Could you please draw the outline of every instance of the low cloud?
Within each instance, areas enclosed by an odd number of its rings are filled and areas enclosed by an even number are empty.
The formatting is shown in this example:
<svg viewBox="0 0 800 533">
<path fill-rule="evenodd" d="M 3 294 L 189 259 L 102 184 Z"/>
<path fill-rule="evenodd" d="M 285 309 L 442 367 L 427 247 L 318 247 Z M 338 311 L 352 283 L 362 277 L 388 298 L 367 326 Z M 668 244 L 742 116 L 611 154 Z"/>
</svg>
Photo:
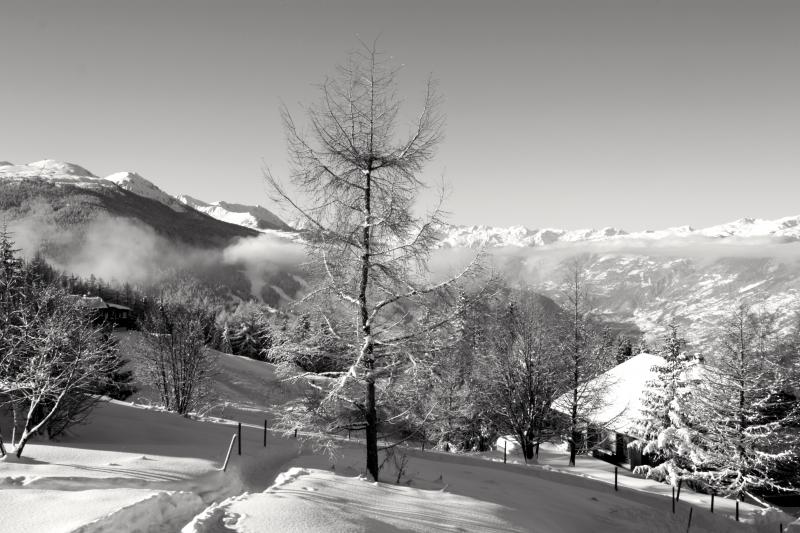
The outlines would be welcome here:
<svg viewBox="0 0 800 533">
<path fill-rule="evenodd" d="M 306 258 L 304 247 L 296 242 L 269 234 L 262 234 L 255 237 L 243 238 L 225 249 L 222 254 L 223 263 L 240 266 L 250 282 L 251 286 L 251 293 L 256 299 L 261 299 L 262 289 L 268 285 L 284 299 L 288 298 L 284 290 L 270 281 L 284 272 L 297 282 L 298 277 L 296 273 Z"/>
<path fill-rule="evenodd" d="M 578 258 L 590 258 L 597 260 L 605 256 L 616 257 L 633 256 L 665 259 L 674 258 L 689 259 L 700 267 L 725 259 L 769 259 L 778 262 L 792 263 L 800 261 L 800 241 L 788 241 L 766 237 L 738 238 L 714 238 L 699 236 L 674 237 L 649 240 L 629 238 L 554 244 L 535 247 L 491 247 L 484 250 L 487 256 L 484 262 L 486 268 L 503 273 L 510 279 L 520 279 L 534 283 L 549 278 L 568 261 Z M 436 249 L 432 254 L 429 267 L 435 278 L 443 278 L 461 269 L 471 261 L 480 250 L 473 248 L 445 248 Z"/>
<path fill-rule="evenodd" d="M 230 281 L 230 274 L 219 277 L 220 270 L 240 271 L 250 284 L 250 293 L 260 300 L 263 288 L 269 287 L 282 299 L 303 285 L 297 282 L 297 274 L 305 257 L 302 246 L 289 240 L 265 234 L 238 240 L 224 249 L 202 249 L 174 242 L 156 233 L 150 226 L 133 220 L 102 215 L 87 224 L 62 227 L 53 222 L 52 207 L 44 205 L 29 210 L 26 217 L 15 221 L 10 227 L 16 244 L 28 259 L 41 250 L 49 262 L 57 269 L 83 277 L 95 276 L 108 281 L 116 280 L 144 286 L 155 285 L 178 272 L 189 272 L 211 281 L 215 279 Z M 284 283 L 282 276 L 290 282 Z"/>
</svg>

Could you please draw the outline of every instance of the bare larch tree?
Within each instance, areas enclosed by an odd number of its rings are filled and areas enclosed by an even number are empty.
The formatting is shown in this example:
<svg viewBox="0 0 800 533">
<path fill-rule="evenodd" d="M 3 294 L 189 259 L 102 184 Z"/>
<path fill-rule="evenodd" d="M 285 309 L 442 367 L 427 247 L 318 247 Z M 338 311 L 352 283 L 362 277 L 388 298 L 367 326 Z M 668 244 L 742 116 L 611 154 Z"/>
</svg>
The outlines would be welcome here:
<svg viewBox="0 0 800 533">
<path fill-rule="evenodd" d="M 428 80 L 421 112 L 409 121 L 409 132 L 404 136 L 398 132 L 401 121 L 401 102 L 396 93 L 396 69 L 390 67 L 372 45 L 362 45 L 332 77 L 321 84 L 321 100 L 308 109 L 309 132 L 301 131 L 286 107 L 281 110 L 291 159 L 290 180 L 297 193 L 290 193 L 270 171 L 265 172 L 274 197 L 299 215 L 305 241 L 320 284 L 304 298 L 305 302 L 338 300 L 352 319 L 326 319 L 332 333 L 352 343 L 343 370 L 309 376 L 311 384 L 325 389 L 321 405 L 345 402 L 359 413 L 366 433 L 366 470 L 377 481 L 379 470 L 378 447 L 379 407 L 376 393 L 385 390 L 385 383 L 396 380 L 405 369 L 416 368 L 426 354 L 412 348 L 424 333 L 446 323 L 452 316 L 420 311 L 431 298 L 451 289 L 457 279 L 465 279 L 464 273 L 438 282 L 428 282 L 426 263 L 441 224 L 441 204 L 422 218 L 412 211 L 419 192 L 425 185 L 418 176 L 424 164 L 430 160 L 442 136 L 443 118 L 439 111 L 440 100 L 433 82 Z M 336 324 L 354 324 L 358 326 L 347 331 Z"/>
<path fill-rule="evenodd" d="M 609 367 L 610 339 L 592 317 L 585 262 L 578 258 L 567 263 L 562 284 L 567 316 L 564 347 L 564 353 L 568 367 L 566 388 L 568 392 L 559 399 L 560 410 L 568 412 L 567 435 L 570 450 L 569 465 L 574 466 L 584 426 L 601 410 L 606 401 L 604 393 L 606 388 L 613 385 L 606 380 L 593 379 Z M 607 421 L 594 420 L 595 424 L 601 426 Z"/>
</svg>

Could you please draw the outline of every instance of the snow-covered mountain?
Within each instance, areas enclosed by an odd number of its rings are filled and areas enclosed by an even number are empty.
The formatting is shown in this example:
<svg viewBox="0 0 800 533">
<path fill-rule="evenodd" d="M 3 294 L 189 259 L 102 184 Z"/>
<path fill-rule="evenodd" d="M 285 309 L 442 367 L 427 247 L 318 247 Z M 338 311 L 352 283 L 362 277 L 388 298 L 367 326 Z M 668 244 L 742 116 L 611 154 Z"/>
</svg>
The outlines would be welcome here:
<svg viewBox="0 0 800 533">
<path fill-rule="evenodd" d="M 86 169 L 75 164 L 47 159 L 26 164 L 18 165 L 5 161 L 0 163 L 0 179 L 19 181 L 19 180 L 40 178 L 58 184 L 66 184 L 91 188 L 112 186 L 112 184 L 93 174 Z"/>
<path fill-rule="evenodd" d="M 99 190 L 120 188 L 141 197 L 156 201 L 176 212 L 185 212 L 190 208 L 220 221 L 256 230 L 281 230 L 288 231 L 292 229 L 278 217 L 263 207 L 237 204 L 222 201 L 211 203 L 207 203 L 187 195 L 172 196 L 136 172 L 128 171 L 114 173 L 102 178 L 76 164 L 47 159 L 27 164 L 16 165 L 9 162 L 0 162 L 0 180 L 17 181 L 39 179 L 57 185 L 71 185 L 83 188 Z"/>
<path fill-rule="evenodd" d="M 184 204 L 219 220 L 258 230 L 275 229 L 288 230 L 292 229 L 273 213 L 259 205 L 254 206 L 238 204 L 221 201 L 209 203 L 199 200 L 188 195 L 177 195 L 177 200 Z"/>
<path fill-rule="evenodd" d="M 134 194 L 157 201 L 165 205 L 178 212 L 183 212 L 187 209 L 183 204 L 174 197 L 166 193 L 152 183 L 135 172 L 119 172 L 107 176 L 105 179 Z"/>
<path fill-rule="evenodd" d="M 131 172 L 115 173 L 104 179 L 76 164 L 47 159 L 27 164 L 0 163 L 0 215 L 23 230 L 20 237 L 38 246 L 46 246 L 55 254 L 55 250 L 77 245 L 73 240 L 78 239 L 95 220 L 105 217 L 131 222 L 142 227 L 147 226 L 174 245 L 187 245 L 208 249 L 223 248 L 239 238 L 257 236 L 256 232 L 248 228 L 219 221 L 186 206 L 138 174 Z"/>
</svg>

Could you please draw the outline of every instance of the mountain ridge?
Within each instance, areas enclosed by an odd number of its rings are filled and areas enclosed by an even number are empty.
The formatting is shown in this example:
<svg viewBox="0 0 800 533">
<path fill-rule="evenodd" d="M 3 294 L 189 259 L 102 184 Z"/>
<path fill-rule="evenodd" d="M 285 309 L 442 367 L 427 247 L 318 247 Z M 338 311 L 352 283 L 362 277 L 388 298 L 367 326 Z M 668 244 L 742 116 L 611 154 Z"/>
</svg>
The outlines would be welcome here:
<svg viewBox="0 0 800 533">
<path fill-rule="evenodd" d="M 189 209 L 200 212 L 225 223 L 231 223 L 252 230 L 278 230 L 287 231 L 292 229 L 278 217 L 261 206 L 248 206 L 223 202 L 207 203 L 185 195 L 173 196 L 165 192 L 148 179 L 133 171 L 116 172 L 102 178 L 76 164 L 49 159 L 45 159 L 27 164 L 17 165 L 5 161 L 0 164 L 0 180 L 17 181 L 35 179 L 41 179 L 57 185 L 72 185 L 78 187 L 93 189 L 113 189 L 117 187 L 142 197 L 159 202 L 176 212 L 185 212 Z"/>
</svg>

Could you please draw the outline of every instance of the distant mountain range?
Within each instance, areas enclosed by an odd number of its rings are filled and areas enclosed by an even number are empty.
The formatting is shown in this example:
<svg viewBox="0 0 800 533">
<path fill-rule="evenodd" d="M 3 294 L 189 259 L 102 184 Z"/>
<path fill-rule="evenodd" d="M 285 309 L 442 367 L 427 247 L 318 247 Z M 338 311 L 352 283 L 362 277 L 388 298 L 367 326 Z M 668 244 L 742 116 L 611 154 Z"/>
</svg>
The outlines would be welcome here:
<svg viewBox="0 0 800 533">
<path fill-rule="evenodd" d="M 485 248 L 491 254 L 497 267 L 508 279 L 525 283 L 563 303 L 562 280 L 567 263 L 578 260 L 586 276 L 595 309 L 607 322 L 628 323 L 630 334 L 645 333 L 656 340 L 670 322 L 680 325 L 689 340 L 698 345 L 706 345 L 717 340 L 720 325 L 740 302 L 778 314 L 778 328 L 792 327 L 800 321 L 800 215 L 771 220 L 747 218 L 701 229 L 685 226 L 661 230 L 629 233 L 615 228 L 596 230 L 529 229 L 521 226 L 506 228 L 479 226 L 458 226 L 445 231 L 441 240 L 441 250 Z"/>
<path fill-rule="evenodd" d="M 453 226 L 442 236 L 442 245 L 449 247 L 536 247 L 587 242 L 606 242 L 624 246 L 631 243 L 651 243 L 656 244 L 660 241 L 678 242 L 682 240 L 701 243 L 702 240 L 768 238 L 776 242 L 792 242 L 800 240 L 800 215 L 771 220 L 745 218 L 732 222 L 701 229 L 695 229 L 690 226 L 682 226 L 659 230 L 642 231 L 630 233 L 624 230 L 611 227 L 600 229 L 565 230 L 561 229 L 532 229 L 522 226 L 503 227 L 481 226 Z"/>
<path fill-rule="evenodd" d="M 437 254 L 445 260 L 454 253 L 453 261 L 482 248 L 490 252 L 492 262 L 513 282 L 524 282 L 559 302 L 564 265 L 578 257 L 590 283 L 596 311 L 607 321 L 619 323 L 633 335 L 642 332 L 657 336 L 671 321 L 682 325 L 690 339 L 699 344 L 714 340 L 719 323 L 742 300 L 780 314 L 779 326 L 788 326 L 800 308 L 800 215 L 771 220 L 747 218 L 698 230 L 685 225 L 663 230 L 630 232 L 610 227 L 597 230 L 529 229 L 525 227 L 451 226 L 443 230 Z M 211 204 L 182 194 L 174 198 L 135 172 L 123 172 L 100 178 L 79 165 L 47 160 L 24 165 L 0 163 L 0 215 L 11 221 L 34 221 L 34 228 L 75 228 L 78 232 L 103 215 L 128 220 L 153 231 L 173 245 L 221 251 L 259 235 L 287 242 L 298 237 L 286 223 L 265 208 L 218 201 Z M 203 266 L 208 271 L 218 269 L 217 281 L 235 287 L 234 292 L 245 297 L 251 285 L 272 305 L 302 289 L 297 270 L 286 266 L 262 268 L 262 258 L 236 268 L 224 261 Z M 54 257 L 63 257 L 76 240 L 52 237 L 44 241 Z M 264 283 L 253 279 L 254 272 L 269 277 Z M 278 248 L 269 257 L 285 253 L 286 248 Z"/>
</svg>

